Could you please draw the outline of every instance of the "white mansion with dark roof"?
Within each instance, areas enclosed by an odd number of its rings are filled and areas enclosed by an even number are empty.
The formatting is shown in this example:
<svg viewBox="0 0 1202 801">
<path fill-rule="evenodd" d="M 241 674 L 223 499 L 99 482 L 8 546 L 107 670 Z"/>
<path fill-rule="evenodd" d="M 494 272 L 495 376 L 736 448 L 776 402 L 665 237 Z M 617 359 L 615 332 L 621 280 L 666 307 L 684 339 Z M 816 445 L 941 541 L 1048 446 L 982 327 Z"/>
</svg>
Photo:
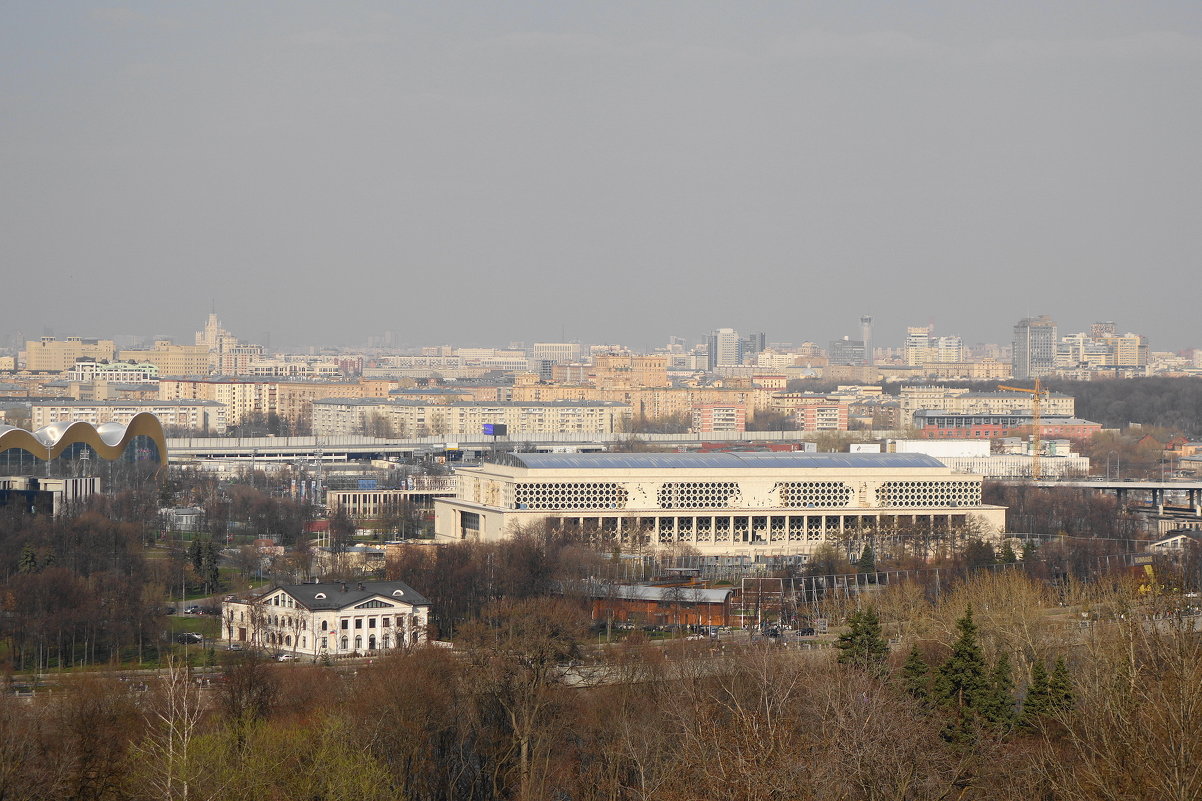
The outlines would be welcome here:
<svg viewBox="0 0 1202 801">
<path fill-rule="evenodd" d="M 628 547 L 688 544 L 704 555 L 807 555 L 825 541 L 874 532 L 966 529 L 987 537 L 1001 533 L 1005 525 L 1005 507 L 982 504 L 982 477 L 955 473 L 938 460 L 922 454 L 767 453 L 571 454 L 515 454 L 499 456 L 497 462 L 456 470 L 459 481 L 456 497 L 435 499 L 437 539 L 444 541 L 467 539 L 494 541 L 507 537 L 517 526 L 545 521 Z"/>
<path fill-rule="evenodd" d="M 402 581 L 377 582 L 307 584 L 278 586 L 255 598 L 227 600 L 222 606 L 222 634 L 225 641 L 250 647 L 313 656 L 376 652 L 426 642 L 430 602 Z"/>
</svg>

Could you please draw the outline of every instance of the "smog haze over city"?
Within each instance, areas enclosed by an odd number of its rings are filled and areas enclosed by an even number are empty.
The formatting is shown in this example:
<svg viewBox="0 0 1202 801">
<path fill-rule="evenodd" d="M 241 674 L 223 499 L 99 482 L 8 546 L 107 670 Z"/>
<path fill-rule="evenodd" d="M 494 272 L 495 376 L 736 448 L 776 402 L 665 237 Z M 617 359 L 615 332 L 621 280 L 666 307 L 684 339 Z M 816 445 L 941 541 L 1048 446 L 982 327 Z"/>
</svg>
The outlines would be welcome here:
<svg viewBox="0 0 1202 801">
<path fill-rule="evenodd" d="M 72 334 L 188 337 L 214 303 L 229 327 L 280 345 L 355 344 L 388 329 L 403 343 L 483 344 L 565 339 L 647 346 L 729 325 L 785 342 L 854 335 L 859 314 L 875 315 L 878 341 L 901 341 L 905 326 L 932 323 L 971 342 L 1006 342 L 1016 319 L 1047 312 L 1072 331 L 1102 319 L 1148 336 L 1157 350 L 1199 345 L 1195 306 L 1200 283 L 1202 15 L 1196 2 L 1023 3 L 392 3 L 5 3 L 0 31 L 0 161 L 5 297 L 25 299 L 7 306 L 0 341 Z"/>
</svg>

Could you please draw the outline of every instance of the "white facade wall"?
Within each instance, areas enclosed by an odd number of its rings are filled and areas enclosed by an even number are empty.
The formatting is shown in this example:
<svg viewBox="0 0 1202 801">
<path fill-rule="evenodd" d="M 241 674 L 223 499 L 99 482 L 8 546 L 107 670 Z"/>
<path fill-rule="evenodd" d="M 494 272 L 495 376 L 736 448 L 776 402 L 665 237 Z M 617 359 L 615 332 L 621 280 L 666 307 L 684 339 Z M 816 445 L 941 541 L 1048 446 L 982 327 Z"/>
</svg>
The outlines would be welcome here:
<svg viewBox="0 0 1202 801">
<path fill-rule="evenodd" d="M 550 520 L 585 531 L 625 549 L 686 544 L 704 554 L 808 554 L 825 542 L 918 525 L 938 529 L 969 525 L 985 536 L 1005 530 L 1005 508 L 981 504 L 981 476 L 957 474 L 947 467 L 744 468 L 722 471 L 708 468 L 534 469 L 487 464 L 458 470 L 459 490 L 455 499 L 435 499 L 437 539 L 446 541 L 471 538 L 492 542 L 506 537 L 518 526 Z"/>
<path fill-rule="evenodd" d="M 949 457 L 974 457 L 978 458 L 989 457 L 991 452 L 991 443 L 987 440 L 964 440 L 894 440 L 890 449 L 897 453 L 915 453 L 928 455 L 943 460 Z"/>
<path fill-rule="evenodd" d="M 956 473 L 974 474 L 992 478 L 1030 478 L 1033 474 L 1033 458 L 1029 456 L 1015 455 L 997 455 L 982 457 L 951 457 L 936 456 Z M 1073 456 L 1041 457 L 1039 463 L 1041 477 L 1047 479 L 1088 475 L 1090 464 L 1089 457 Z"/>
<path fill-rule="evenodd" d="M 545 360 L 557 363 L 569 363 L 577 361 L 581 358 L 581 345 L 577 343 L 534 343 L 531 352 L 531 358 L 538 360 Z"/>
<path fill-rule="evenodd" d="M 410 604 L 400 600 L 378 596 L 355 607 L 327 610 L 308 610 L 298 603 L 281 588 L 256 601 L 225 601 L 222 606 L 222 640 L 228 644 L 238 643 L 246 647 L 316 657 L 327 655 L 334 657 L 370 653 L 427 643 L 428 606 Z"/>
<path fill-rule="evenodd" d="M 153 383 L 158 381 L 158 367 L 149 363 L 136 364 L 124 363 L 114 363 L 108 364 L 92 362 L 78 362 L 72 368 L 64 372 L 63 376 L 71 381 L 85 382 L 101 380 L 117 383 Z"/>
<path fill-rule="evenodd" d="M 223 433 L 227 428 L 225 408 L 220 404 L 204 402 L 193 403 L 181 402 L 154 402 L 100 401 L 92 403 L 82 402 L 51 402 L 31 405 L 31 427 L 35 429 L 57 422 L 85 422 L 97 425 L 109 422 L 128 424 L 135 414 L 148 413 L 155 415 L 163 426 L 177 426 L 194 430 L 205 430 L 215 433 Z"/>
</svg>

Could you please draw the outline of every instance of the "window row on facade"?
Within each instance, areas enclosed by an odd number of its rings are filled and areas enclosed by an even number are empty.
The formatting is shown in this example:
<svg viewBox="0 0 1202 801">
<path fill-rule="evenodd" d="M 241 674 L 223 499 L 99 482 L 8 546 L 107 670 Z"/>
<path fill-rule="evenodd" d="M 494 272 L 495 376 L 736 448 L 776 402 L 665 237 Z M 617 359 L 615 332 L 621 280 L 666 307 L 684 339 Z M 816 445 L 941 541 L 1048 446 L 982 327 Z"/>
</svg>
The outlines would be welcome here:
<svg viewBox="0 0 1202 801">
<path fill-rule="evenodd" d="M 630 492 L 626 486 L 618 482 L 525 482 L 514 484 L 514 508 L 525 510 L 567 511 L 572 510 L 627 508 Z M 881 482 L 875 489 L 875 504 L 870 501 L 865 506 L 904 508 L 926 507 L 941 508 L 977 506 L 982 503 L 981 482 L 972 480 L 912 480 Z M 664 482 L 655 493 L 658 509 L 719 509 L 737 506 L 745 496 L 739 482 Z M 769 508 L 847 508 L 853 506 L 857 493 L 850 483 L 842 481 L 778 482 L 769 494 Z"/>
<path fill-rule="evenodd" d="M 315 628 L 322 632 L 333 630 L 336 625 L 340 630 L 390 628 L 394 625 L 398 628 L 416 625 L 416 616 L 400 614 L 395 616 L 344 616 L 335 621 L 323 619 Z M 279 627 L 286 630 L 309 631 L 309 619 L 297 616 L 266 614 L 258 623 L 263 626 Z M 239 612 L 236 623 L 247 623 L 245 612 Z"/>
<path fill-rule="evenodd" d="M 407 637 L 403 631 L 398 631 L 394 634 L 387 633 L 363 635 L 318 636 L 315 642 L 319 650 L 337 653 L 342 652 L 347 653 L 362 652 L 366 645 L 366 650 L 372 651 L 419 644 L 419 636 L 417 631 L 410 632 Z M 288 648 L 296 647 L 305 651 L 309 648 L 307 635 L 299 635 L 294 642 L 293 635 L 270 631 L 263 634 L 264 645 L 275 647 Z"/>
</svg>

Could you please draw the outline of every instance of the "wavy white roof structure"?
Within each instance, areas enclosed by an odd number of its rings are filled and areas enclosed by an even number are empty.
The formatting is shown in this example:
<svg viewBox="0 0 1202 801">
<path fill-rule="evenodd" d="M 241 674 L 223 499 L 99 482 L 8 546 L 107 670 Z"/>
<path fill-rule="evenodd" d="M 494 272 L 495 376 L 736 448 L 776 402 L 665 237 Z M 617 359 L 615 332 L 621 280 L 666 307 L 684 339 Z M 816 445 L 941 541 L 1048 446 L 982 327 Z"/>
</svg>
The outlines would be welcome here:
<svg viewBox="0 0 1202 801">
<path fill-rule="evenodd" d="M 150 438 L 158 446 L 160 461 L 166 463 L 167 451 L 164 433 L 160 422 L 154 414 L 140 413 L 133 416 L 127 424 L 111 422 L 95 426 L 86 422 L 61 422 L 49 424 L 32 432 L 12 426 L 0 424 L 0 454 L 9 449 L 20 448 L 41 459 L 56 458 L 71 445 L 78 443 L 88 444 L 101 458 L 111 460 L 120 459 L 132 438 L 142 435 Z"/>
</svg>

